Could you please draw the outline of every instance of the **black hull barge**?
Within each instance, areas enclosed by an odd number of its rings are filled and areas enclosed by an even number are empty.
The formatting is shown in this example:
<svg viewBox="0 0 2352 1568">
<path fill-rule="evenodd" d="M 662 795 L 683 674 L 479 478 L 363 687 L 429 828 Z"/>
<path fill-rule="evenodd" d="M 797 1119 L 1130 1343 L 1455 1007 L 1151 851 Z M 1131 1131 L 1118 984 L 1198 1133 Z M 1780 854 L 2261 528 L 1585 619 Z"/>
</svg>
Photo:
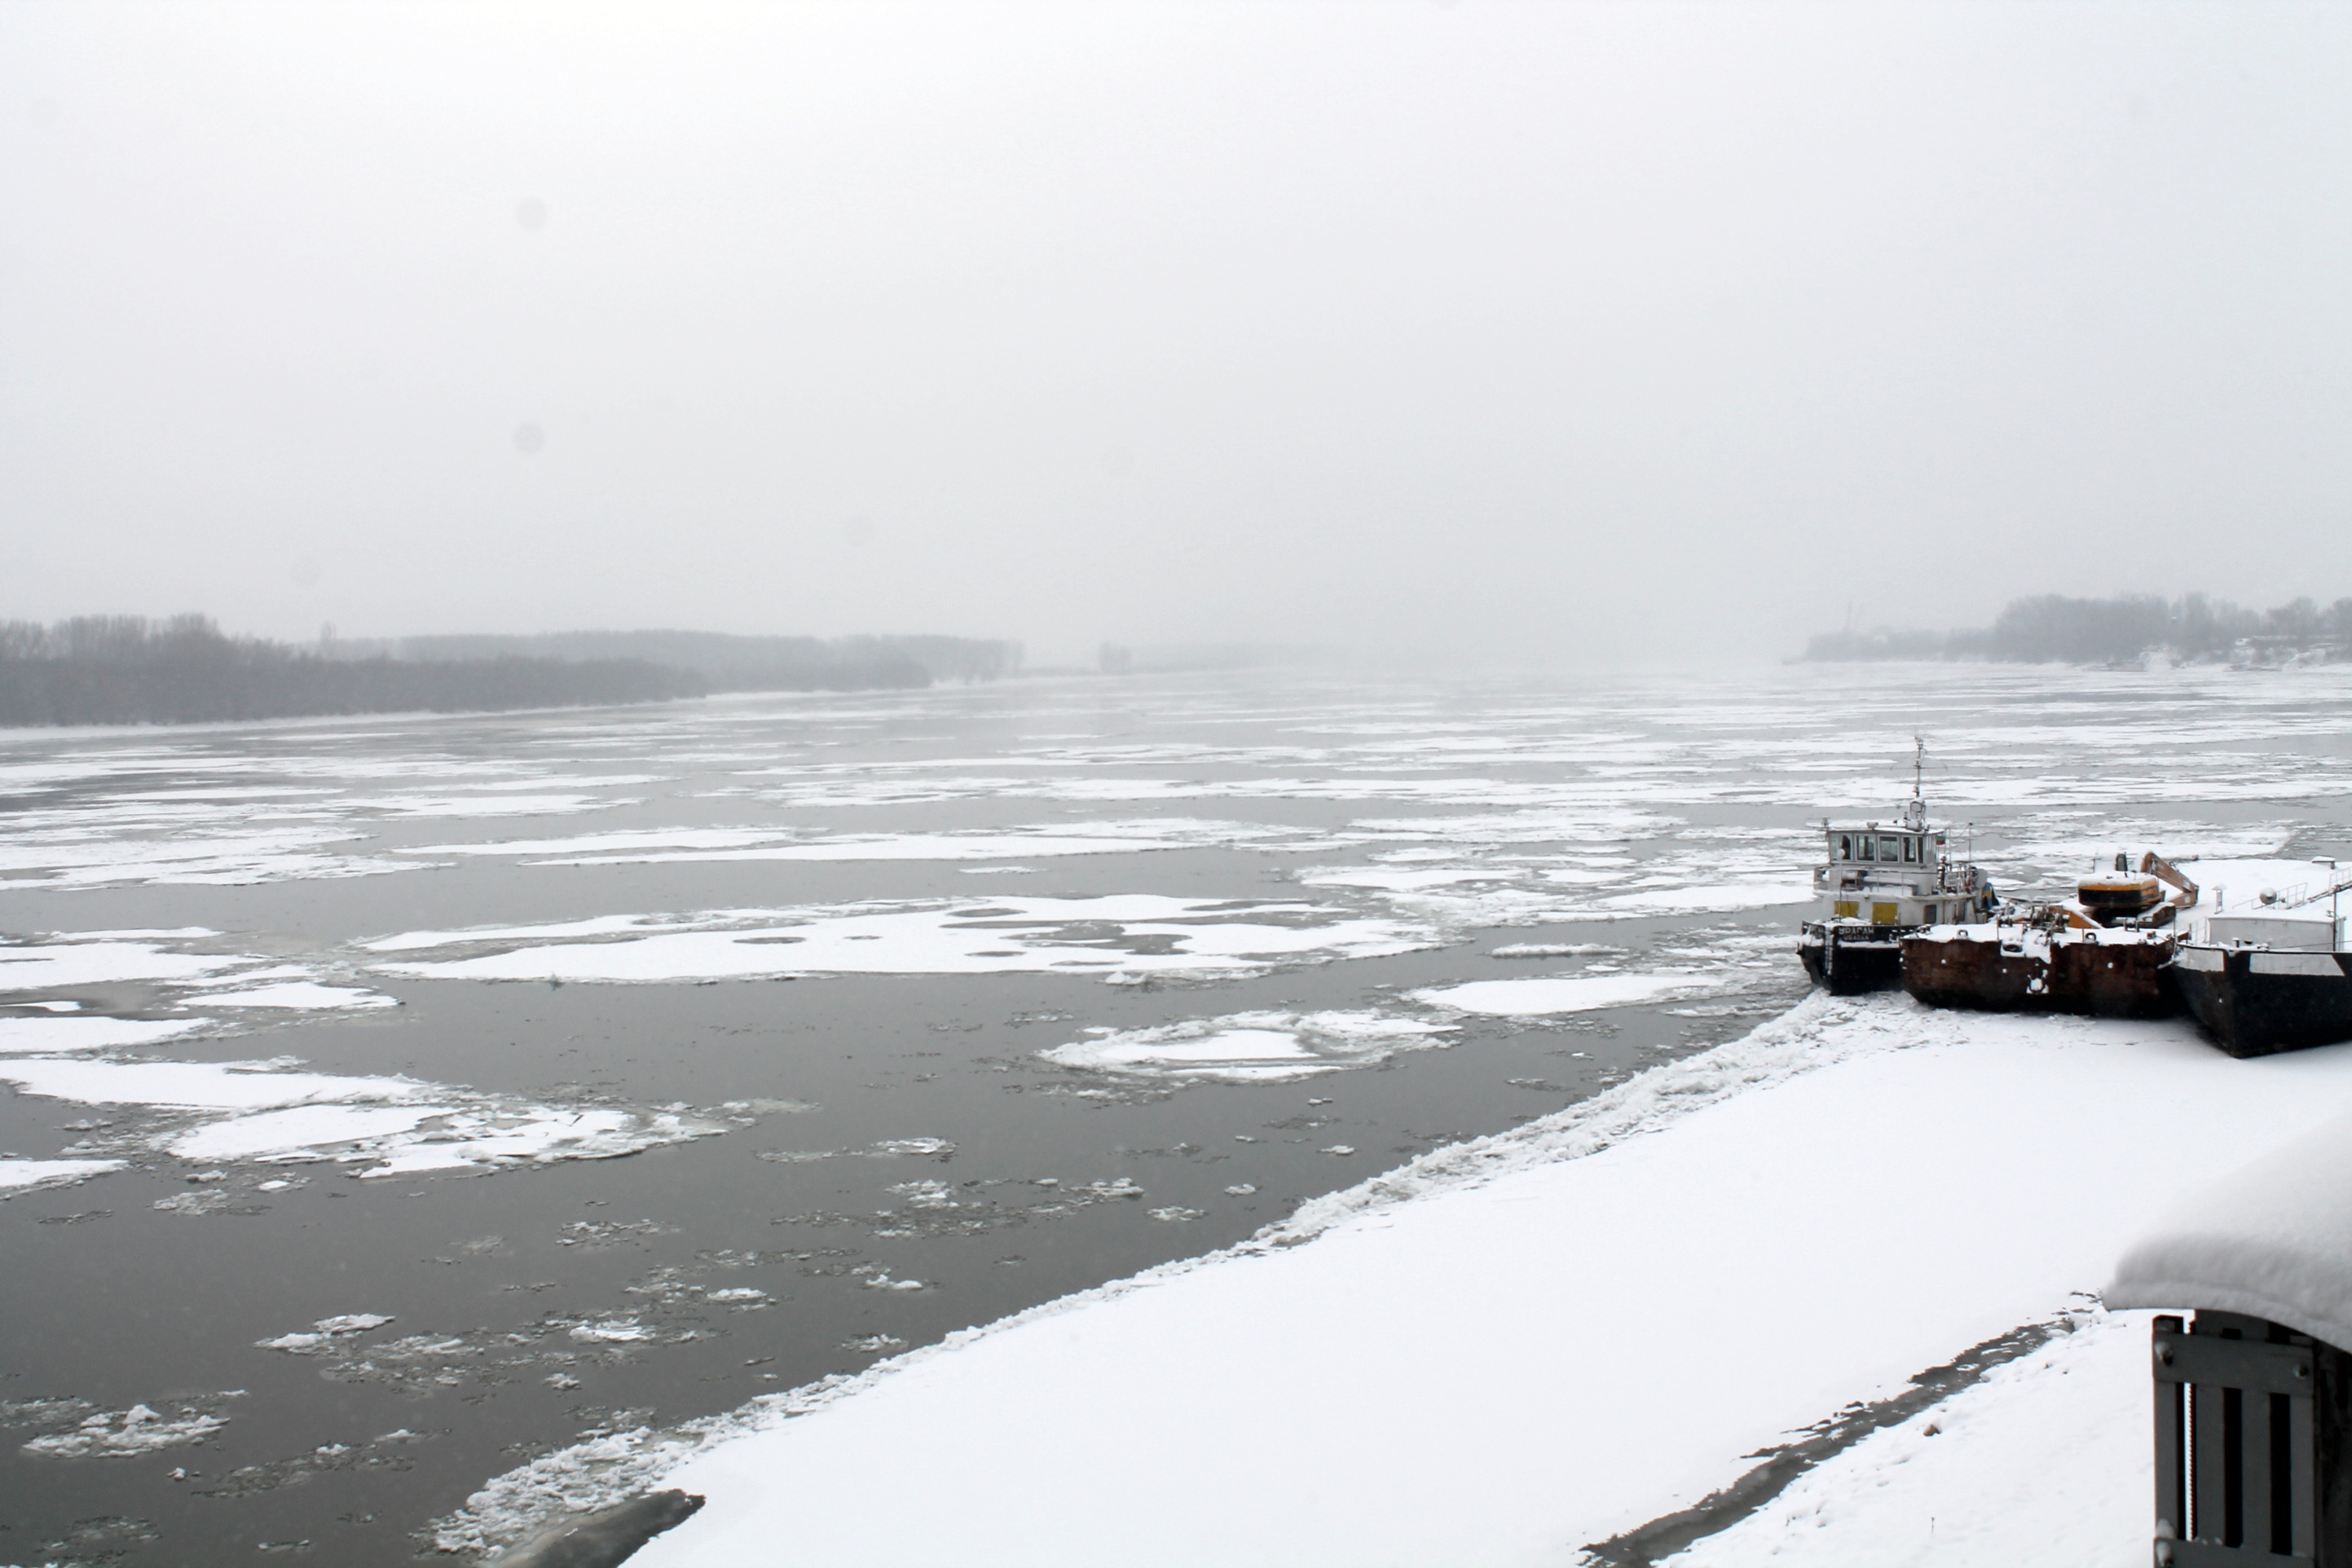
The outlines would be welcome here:
<svg viewBox="0 0 2352 1568">
<path fill-rule="evenodd" d="M 1836 995 L 1851 995 L 1896 988 L 1903 980 L 1901 939 L 1907 927 L 1870 925 L 1846 921 L 1807 922 L 1800 937 L 1800 959 L 1812 983 Z"/>
<path fill-rule="evenodd" d="M 2344 951 L 2342 921 L 2331 917 L 2298 917 L 2284 911 L 2216 916 L 2200 925 L 2195 940 L 2181 943 L 2169 973 L 2183 1005 L 2227 1054 L 2242 1058 L 2352 1040 L 2352 952 Z"/>
</svg>

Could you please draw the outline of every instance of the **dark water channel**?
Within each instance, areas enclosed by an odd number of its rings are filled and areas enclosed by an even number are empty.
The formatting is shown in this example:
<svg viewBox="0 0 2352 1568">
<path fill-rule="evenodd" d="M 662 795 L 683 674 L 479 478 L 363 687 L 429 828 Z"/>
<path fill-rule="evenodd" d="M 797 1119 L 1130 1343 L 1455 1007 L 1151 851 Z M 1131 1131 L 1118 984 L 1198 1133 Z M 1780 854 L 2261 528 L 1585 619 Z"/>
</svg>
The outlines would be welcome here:
<svg viewBox="0 0 2352 1568">
<path fill-rule="evenodd" d="M 707 1415 L 1144 1268 L 1237 1241 L 1296 1206 L 1442 1142 L 1506 1128 L 1746 1025 L 1740 1015 L 1700 1021 L 1641 1007 L 1544 1025 L 1472 1024 L 1458 1045 L 1292 1084 L 1122 1088 L 1034 1060 L 1082 1020 L 1127 1026 L 1177 1021 L 1202 1009 L 1201 987 L 1136 991 L 1057 976 L 875 977 L 638 986 L 394 983 L 398 1013 L 273 1030 L 266 1047 L 326 1070 L 387 1071 L 531 1092 L 577 1086 L 638 1101 L 796 1100 L 725 1135 L 632 1155 L 479 1177 L 356 1182 L 332 1175 L 194 1219 L 149 1206 L 187 1185 L 142 1172 L 6 1205 L 5 1398 L 84 1398 L 107 1408 L 243 1391 L 211 1442 L 148 1456 L 58 1462 L 0 1447 L 0 1494 L 11 1499 L 0 1560 L 214 1563 L 284 1552 L 360 1567 L 411 1560 L 416 1530 L 499 1471 L 589 1431 Z M 1353 1005 L 1372 992 L 1482 976 L 1496 965 L 1460 949 L 1334 965 L 1216 986 L 1218 1010 Z M 394 1333 L 460 1336 L 466 1349 L 367 1382 L 254 1343 L 340 1313 L 391 1314 Z M 0 1103 L 0 1145 L 34 1152 L 56 1149 L 82 1109 L 19 1096 Z M 584 1344 L 545 1321 L 625 1314 L 653 1327 L 664 1343 Z M 908 1138 L 946 1140 L 952 1153 L 777 1161 L 765 1154 L 856 1151 Z M 771 1305 L 717 1310 L 681 1287 L 759 1288 Z M 913 1209 L 893 1185 L 944 1182 L 957 1208 Z M 247 1037 L 201 1043 L 225 1060 L 253 1054 Z M 1137 1188 L 1136 1195 L 1070 1199 L 1094 1184 Z M 874 1286 L 870 1265 L 918 1290 Z"/>
</svg>

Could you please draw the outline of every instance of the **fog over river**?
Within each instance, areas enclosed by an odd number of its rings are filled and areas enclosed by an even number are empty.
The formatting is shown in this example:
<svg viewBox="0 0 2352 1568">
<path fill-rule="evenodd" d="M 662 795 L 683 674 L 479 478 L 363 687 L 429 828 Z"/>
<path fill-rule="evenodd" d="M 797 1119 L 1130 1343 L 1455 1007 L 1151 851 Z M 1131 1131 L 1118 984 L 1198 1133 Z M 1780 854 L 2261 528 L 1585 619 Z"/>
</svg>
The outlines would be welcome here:
<svg viewBox="0 0 2352 1568">
<path fill-rule="evenodd" d="M 1752 1026 L 1802 994 L 1793 951 L 1823 815 L 1891 816 L 1924 735 L 1930 815 L 2011 893 L 2067 883 L 2104 845 L 2191 855 L 2347 853 L 2352 678 L 2340 670 L 2099 672 L 1948 666 L 1420 682 L 1331 674 L 1029 679 L 878 697 L 749 697 L 612 710 L 0 735 L 0 1563 L 210 1564 L 282 1553 L 359 1568 L 409 1561 L 493 1477 L 589 1436 L 710 1416 L 1162 1261 L 1209 1251 L 1441 1143 L 1505 1129 Z"/>
</svg>

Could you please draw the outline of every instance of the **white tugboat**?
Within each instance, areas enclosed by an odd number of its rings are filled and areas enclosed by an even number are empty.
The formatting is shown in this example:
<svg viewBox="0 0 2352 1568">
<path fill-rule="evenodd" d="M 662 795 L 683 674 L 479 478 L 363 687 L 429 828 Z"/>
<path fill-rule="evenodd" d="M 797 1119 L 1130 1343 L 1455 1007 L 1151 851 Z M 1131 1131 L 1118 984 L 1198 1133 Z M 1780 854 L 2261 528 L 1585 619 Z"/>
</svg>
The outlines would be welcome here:
<svg viewBox="0 0 2352 1568">
<path fill-rule="evenodd" d="M 1923 794 L 1924 742 L 1915 754 L 1915 792 L 1894 822 L 1823 823 L 1825 860 L 1814 872 L 1814 892 L 1829 901 L 1829 917 L 1802 925 L 1799 955 L 1812 981 L 1837 994 L 1847 994 L 1892 988 L 1902 984 L 1902 937 L 1928 925 L 1979 921 L 1998 904 L 1991 886 L 1974 865 L 1955 865 L 1948 858 L 1948 836 L 1928 827 Z"/>
</svg>

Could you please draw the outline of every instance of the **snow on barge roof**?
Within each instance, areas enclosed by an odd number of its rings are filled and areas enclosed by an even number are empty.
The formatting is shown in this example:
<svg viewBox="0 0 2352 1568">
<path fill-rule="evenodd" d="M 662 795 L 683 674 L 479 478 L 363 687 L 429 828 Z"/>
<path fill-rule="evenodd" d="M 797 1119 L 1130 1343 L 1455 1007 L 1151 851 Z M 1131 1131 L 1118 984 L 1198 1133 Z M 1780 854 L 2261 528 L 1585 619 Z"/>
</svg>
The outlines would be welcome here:
<svg viewBox="0 0 2352 1568">
<path fill-rule="evenodd" d="M 2326 1123 L 2181 1199 L 2126 1252 L 2104 1297 L 2110 1307 L 2211 1310 L 2245 1314 L 2280 1323 L 2341 1348 L 2352 1348 L 2352 1114 Z"/>
</svg>

